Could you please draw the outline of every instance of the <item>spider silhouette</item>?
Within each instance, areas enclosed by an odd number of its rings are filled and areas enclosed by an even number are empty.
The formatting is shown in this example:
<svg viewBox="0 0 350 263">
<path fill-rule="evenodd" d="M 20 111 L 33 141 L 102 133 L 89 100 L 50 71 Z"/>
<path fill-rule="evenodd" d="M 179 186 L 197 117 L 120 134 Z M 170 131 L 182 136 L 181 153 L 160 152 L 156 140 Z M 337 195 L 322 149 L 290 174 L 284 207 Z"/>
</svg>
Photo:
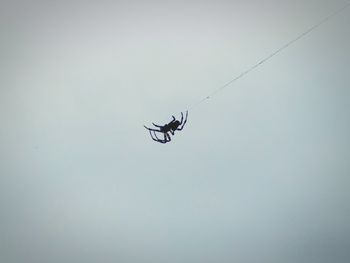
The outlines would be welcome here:
<svg viewBox="0 0 350 263">
<path fill-rule="evenodd" d="M 188 115 L 188 111 L 186 111 L 186 115 L 184 119 L 184 115 L 181 111 L 181 121 L 177 120 L 173 115 L 173 120 L 163 126 L 152 123 L 155 127 L 159 128 L 159 130 L 150 128 L 144 126 L 149 132 L 152 139 L 153 140 L 160 143 L 166 143 L 171 141 L 171 138 L 169 132 L 173 135 L 175 134 L 175 131 L 181 131 L 184 127 L 185 123 L 186 125 Z M 163 134 L 164 139 L 159 139 L 161 138 L 157 137 L 157 133 L 159 133 Z"/>
</svg>

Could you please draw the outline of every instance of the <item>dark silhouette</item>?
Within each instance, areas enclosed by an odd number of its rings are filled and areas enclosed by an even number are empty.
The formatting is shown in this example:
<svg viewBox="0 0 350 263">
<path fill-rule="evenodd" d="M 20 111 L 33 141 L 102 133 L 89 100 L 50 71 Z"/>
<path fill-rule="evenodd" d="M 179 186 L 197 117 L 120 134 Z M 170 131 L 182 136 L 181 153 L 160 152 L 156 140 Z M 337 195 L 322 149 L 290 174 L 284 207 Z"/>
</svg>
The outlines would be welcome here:
<svg viewBox="0 0 350 263">
<path fill-rule="evenodd" d="M 153 140 L 160 143 L 166 143 L 171 141 L 171 136 L 170 138 L 169 132 L 173 135 L 174 135 L 176 130 L 181 131 L 184 127 L 185 123 L 187 122 L 188 112 L 187 110 L 186 113 L 185 120 L 182 111 L 181 114 L 181 120 L 176 120 L 176 119 L 173 115 L 173 120 L 169 122 L 169 123 L 162 126 L 151 123 L 160 130 L 149 128 L 145 126 L 144 126 L 149 132 L 152 139 Z M 157 137 L 157 133 L 162 133 L 165 139 L 161 139 Z"/>
</svg>

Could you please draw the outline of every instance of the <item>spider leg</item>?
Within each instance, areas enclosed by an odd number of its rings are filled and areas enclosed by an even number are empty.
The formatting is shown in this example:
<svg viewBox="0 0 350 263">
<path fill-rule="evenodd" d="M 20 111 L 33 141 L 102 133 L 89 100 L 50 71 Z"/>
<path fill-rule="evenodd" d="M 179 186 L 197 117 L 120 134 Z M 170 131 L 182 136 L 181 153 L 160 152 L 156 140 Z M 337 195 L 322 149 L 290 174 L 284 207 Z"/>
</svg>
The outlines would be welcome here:
<svg viewBox="0 0 350 263">
<path fill-rule="evenodd" d="M 149 131 L 150 135 L 152 139 L 153 140 L 159 142 L 159 141 L 155 134 L 155 131 L 153 131 L 153 135 L 151 130 L 149 130 Z"/>
<path fill-rule="evenodd" d="M 152 123 L 155 127 L 160 128 L 164 127 L 163 126 L 155 124 L 156 123 Z"/>
<path fill-rule="evenodd" d="M 149 131 L 152 141 L 153 140 L 157 142 L 165 144 L 166 143 L 171 141 L 170 135 L 168 133 L 164 132 L 162 132 L 159 130 L 154 129 L 146 127 L 147 126 L 143 126 Z M 157 133 L 162 133 L 164 135 L 164 139 L 160 139 L 157 135 Z M 154 124 L 157 127 L 164 127 L 162 126 L 158 126 Z"/>
<path fill-rule="evenodd" d="M 165 143 L 168 142 L 172 141 L 171 140 L 171 136 L 167 133 L 164 133 L 164 137 Z"/>
<path fill-rule="evenodd" d="M 166 137 L 167 133 L 163 133 L 164 137 L 164 139 L 163 140 L 157 137 L 156 133 L 154 131 L 154 135 L 157 140 L 155 140 L 161 143 L 163 143 L 163 144 L 168 142 L 167 137 L 167 135 Z"/>
<path fill-rule="evenodd" d="M 157 142 L 164 143 L 164 141 L 158 138 L 156 134 L 156 132 L 161 132 L 158 130 L 152 129 L 145 126 L 144 126 L 149 132 L 152 140 L 153 140 Z"/>
<path fill-rule="evenodd" d="M 186 114 L 184 122 L 183 121 L 183 114 L 181 111 L 182 119 L 181 117 L 181 122 L 179 122 L 183 125 L 180 127 L 176 129 L 180 131 L 184 128 L 184 127 L 187 121 L 188 113 L 188 111 L 186 111 Z"/>
<path fill-rule="evenodd" d="M 180 126 L 183 122 L 183 112 L 181 112 L 181 115 Z"/>
<path fill-rule="evenodd" d="M 159 138 L 158 137 L 154 131 L 154 135 L 158 142 L 162 142 L 163 140 Z"/>
<path fill-rule="evenodd" d="M 160 130 L 158 130 L 146 127 L 147 126 L 143 126 L 150 131 L 160 132 Z"/>
<path fill-rule="evenodd" d="M 168 142 L 168 137 L 170 136 L 166 133 L 164 133 L 164 141 L 165 143 Z"/>
<path fill-rule="evenodd" d="M 172 141 L 171 140 L 171 136 L 167 133 L 165 133 L 168 139 L 167 143 L 168 142 Z"/>
</svg>

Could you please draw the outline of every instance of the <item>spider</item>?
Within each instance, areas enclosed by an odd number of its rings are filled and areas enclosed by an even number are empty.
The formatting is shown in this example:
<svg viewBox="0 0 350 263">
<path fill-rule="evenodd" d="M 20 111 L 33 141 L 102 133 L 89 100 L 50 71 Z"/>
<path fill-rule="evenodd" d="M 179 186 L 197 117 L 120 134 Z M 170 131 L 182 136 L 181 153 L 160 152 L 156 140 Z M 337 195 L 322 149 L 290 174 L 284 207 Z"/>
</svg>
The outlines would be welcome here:
<svg viewBox="0 0 350 263">
<path fill-rule="evenodd" d="M 176 130 L 181 131 L 184 127 L 185 123 L 187 122 L 188 112 L 187 110 L 186 113 L 185 120 L 182 111 L 181 114 L 181 120 L 175 120 L 177 119 L 173 116 L 172 115 L 173 119 L 168 123 L 162 126 L 151 123 L 160 130 L 149 128 L 145 126 L 144 126 L 149 132 L 152 139 L 153 140 L 157 142 L 165 144 L 166 143 L 171 141 L 171 136 L 170 138 L 169 132 L 173 135 L 174 135 Z M 165 139 L 161 139 L 157 137 L 157 133 L 162 133 Z"/>
</svg>

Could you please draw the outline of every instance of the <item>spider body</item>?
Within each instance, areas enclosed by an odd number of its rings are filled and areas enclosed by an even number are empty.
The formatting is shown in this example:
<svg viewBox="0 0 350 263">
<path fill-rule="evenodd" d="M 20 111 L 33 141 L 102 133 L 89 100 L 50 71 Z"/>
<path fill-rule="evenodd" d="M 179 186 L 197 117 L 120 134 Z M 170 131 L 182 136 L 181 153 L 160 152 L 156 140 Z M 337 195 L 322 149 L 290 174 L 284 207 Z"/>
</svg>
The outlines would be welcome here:
<svg viewBox="0 0 350 263">
<path fill-rule="evenodd" d="M 163 133 L 171 132 L 172 134 L 177 130 L 181 123 L 179 122 L 181 121 L 176 120 L 174 121 L 172 121 L 169 123 L 159 127 L 160 130 L 159 131 Z M 153 124 L 153 125 L 157 127 L 157 125 Z"/>
<path fill-rule="evenodd" d="M 175 133 L 175 131 L 181 131 L 184 127 L 185 123 L 187 122 L 188 112 L 187 110 L 186 113 L 185 119 L 183 113 L 181 112 L 181 121 L 177 120 L 173 115 L 173 120 L 163 126 L 152 123 L 158 129 L 150 128 L 144 126 L 149 132 L 152 139 L 153 140 L 160 143 L 166 143 L 171 141 L 171 136 L 170 138 L 169 131 L 173 136 Z M 161 133 L 163 135 L 163 139 L 157 137 L 157 133 Z"/>
</svg>

